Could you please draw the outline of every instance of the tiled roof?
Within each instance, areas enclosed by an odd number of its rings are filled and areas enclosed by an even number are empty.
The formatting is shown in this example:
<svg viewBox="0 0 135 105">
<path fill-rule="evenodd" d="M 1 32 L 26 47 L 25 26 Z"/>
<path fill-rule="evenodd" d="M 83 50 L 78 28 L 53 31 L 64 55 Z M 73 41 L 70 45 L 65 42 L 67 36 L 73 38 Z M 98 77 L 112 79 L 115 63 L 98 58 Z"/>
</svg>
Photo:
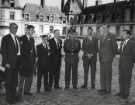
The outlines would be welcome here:
<svg viewBox="0 0 135 105">
<path fill-rule="evenodd" d="M 83 10 L 83 5 L 81 1 L 82 0 L 73 0 L 75 1 L 71 0 L 67 0 L 67 1 L 64 7 L 64 13 L 67 14 L 72 11 L 73 14 L 79 14 L 77 13 L 81 12 L 82 8 Z"/>
<path fill-rule="evenodd" d="M 24 14 L 27 13 L 30 15 L 30 20 L 35 21 L 37 20 L 37 15 L 41 15 L 45 18 L 47 18 L 47 16 L 51 15 L 55 16 L 53 17 L 58 20 L 59 18 L 60 17 L 65 15 L 57 8 L 59 7 L 49 7 L 45 6 L 43 9 L 41 6 L 34 4 L 26 4 L 24 7 Z"/>
</svg>

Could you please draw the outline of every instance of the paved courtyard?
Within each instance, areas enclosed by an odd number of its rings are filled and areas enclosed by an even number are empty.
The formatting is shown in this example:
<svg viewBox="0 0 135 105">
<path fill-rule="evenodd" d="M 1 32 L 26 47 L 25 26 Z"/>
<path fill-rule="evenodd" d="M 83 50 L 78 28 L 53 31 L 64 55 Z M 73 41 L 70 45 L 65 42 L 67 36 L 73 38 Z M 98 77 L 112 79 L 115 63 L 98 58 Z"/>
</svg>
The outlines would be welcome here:
<svg viewBox="0 0 135 105">
<path fill-rule="evenodd" d="M 39 93 L 36 93 L 36 77 L 34 77 L 34 82 L 32 88 L 33 96 L 25 96 L 22 102 L 15 104 L 18 105 L 135 105 L 135 81 L 134 83 L 135 77 L 135 71 L 133 71 L 132 85 L 131 92 L 129 99 L 125 101 L 117 97 L 114 97 L 114 94 L 118 92 L 118 57 L 116 58 L 115 59 L 113 63 L 113 70 L 112 87 L 112 94 L 103 96 L 98 95 L 96 90 L 100 88 L 100 84 L 99 79 L 100 78 L 99 73 L 100 73 L 99 68 L 99 62 L 97 62 L 97 66 L 96 83 L 96 89 L 94 90 L 93 91 L 90 87 L 90 77 L 89 79 L 89 88 L 87 89 L 81 89 L 80 87 L 83 83 L 83 71 L 81 57 L 80 58 L 79 67 L 79 71 L 78 75 L 79 81 L 78 79 L 79 84 L 78 85 L 79 89 L 75 90 L 73 89 L 72 88 L 68 90 L 64 90 L 64 61 L 63 63 L 62 61 L 61 76 L 60 84 L 63 88 L 62 90 L 54 90 L 53 88 L 52 92 L 44 92 L 42 88 L 40 95 Z M 9 105 L 5 102 L 4 97 L 5 96 L 0 96 L 0 105 Z M 90 76 L 90 72 L 89 75 Z"/>
</svg>

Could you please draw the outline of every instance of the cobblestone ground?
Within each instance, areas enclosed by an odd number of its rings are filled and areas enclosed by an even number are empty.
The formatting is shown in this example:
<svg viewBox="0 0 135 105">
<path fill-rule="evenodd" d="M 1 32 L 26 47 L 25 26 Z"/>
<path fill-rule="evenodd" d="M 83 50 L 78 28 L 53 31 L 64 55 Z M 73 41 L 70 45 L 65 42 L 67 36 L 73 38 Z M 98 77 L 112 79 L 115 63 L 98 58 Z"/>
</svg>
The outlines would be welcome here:
<svg viewBox="0 0 135 105">
<path fill-rule="evenodd" d="M 40 94 L 36 93 L 36 78 L 35 76 L 32 88 L 33 96 L 24 96 L 24 97 L 23 101 L 16 104 L 17 105 L 135 105 L 135 90 L 134 92 L 135 86 L 135 81 L 134 83 L 135 77 L 134 79 L 135 72 L 133 71 L 132 85 L 131 88 L 130 96 L 128 100 L 123 100 L 117 97 L 114 97 L 114 94 L 118 92 L 118 59 L 117 57 L 114 61 L 113 66 L 113 70 L 112 87 L 112 93 L 109 95 L 101 96 L 97 94 L 97 89 L 101 88 L 100 87 L 99 80 L 100 75 L 99 77 L 100 70 L 99 72 L 99 62 L 97 62 L 97 66 L 96 83 L 96 89 L 94 90 L 93 91 L 90 87 L 90 77 L 89 79 L 89 88 L 87 89 L 82 89 L 80 88 L 76 90 L 72 89 L 72 88 L 68 90 L 64 90 L 64 62 L 62 62 L 61 75 L 60 85 L 61 85 L 63 89 L 61 90 L 54 90 L 53 88 L 52 92 L 44 92 L 43 89 L 42 89 Z M 82 62 L 80 59 L 79 65 L 79 69 L 78 78 L 79 78 L 78 83 L 79 81 L 78 87 L 80 87 L 83 83 L 83 73 Z M 9 105 L 5 102 L 4 98 L 5 98 L 4 96 L 0 96 L 0 105 Z M 90 76 L 90 72 L 89 75 Z"/>
</svg>

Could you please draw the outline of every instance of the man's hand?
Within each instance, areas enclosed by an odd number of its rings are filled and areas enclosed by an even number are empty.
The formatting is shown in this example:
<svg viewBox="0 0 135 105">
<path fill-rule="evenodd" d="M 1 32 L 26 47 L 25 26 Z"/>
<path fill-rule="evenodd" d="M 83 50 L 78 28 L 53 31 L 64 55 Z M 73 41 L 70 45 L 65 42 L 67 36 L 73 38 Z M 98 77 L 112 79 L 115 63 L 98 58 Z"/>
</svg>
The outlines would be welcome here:
<svg viewBox="0 0 135 105">
<path fill-rule="evenodd" d="M 88 54 L 88 58 L 90 59 L 93 55 L 94 54 Z"/>
<path fill-rule="evenodd" d="M 10 68 L 11 67 L 10 64 L 6 64 L 5 66 L 6 68 Z"/>
</svg>

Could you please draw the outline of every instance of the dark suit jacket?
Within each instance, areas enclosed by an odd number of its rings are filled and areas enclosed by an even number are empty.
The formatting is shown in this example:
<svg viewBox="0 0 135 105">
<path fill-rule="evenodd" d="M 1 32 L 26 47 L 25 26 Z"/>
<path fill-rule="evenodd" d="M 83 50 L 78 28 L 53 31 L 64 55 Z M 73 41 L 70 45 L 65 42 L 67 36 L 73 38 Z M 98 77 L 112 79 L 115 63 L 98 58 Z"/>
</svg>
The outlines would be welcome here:
<svg viewBox="0 0 135 105">
<path fill-rule="evenodd" d="M 49 40 L 49 43 L 54 55 L 58 57 L 59 57 L 63 56 L 61 54 L 62 43 L 62 40 L 57 38 L 58 42 L 58 46 L 54 38 L 53 38 Z"/>
<path fill-rule="evenodd" d="M 113 35 L 109 34 L 105 39 L 100 38 L 100 44 L 99 53 L 99 57 L 100 61 L 113 61 L 113 59 L 117 52 L 117 43 L 115 37 Z"/>
<path fill-rule="evenodd" d="M 5 66 L 6 64 L 10 64 L 11 67 L 10 68 L 6 68 L 5 75 L 6 75 L 6 79 L 5 79 L 7 84 L 16 85 L 17 85 L 18 80 L 17 76 L 18 78 L 18 73 L 17 68 L 18 70 L 17 66 L 18 68 L 18 55 L 17 57 L 18 50 L 16 46 L 15 48 L 15 44 L 13 40 L 11 35 L 9 34 L 5 36 L 2 38 L 1 50 L 2 56 L 3 61 L 2 59 L 2 66 L 6 67 Z"/>
<path fill-rule="evenodd" d="M 87 57 L 88 54 L 93 54 L 92 58 L 91 59 L 91 60 L 96 61 L 97 59 L 98 45 L 98 40 L 94 37 L 92 37 L 92 40 L 90 40 L 87 38 L 84 39 L 82 45 L 82 50 L 84 53 L 82 59 L 85 60 L 83 59 L 88 59 L 88 55 Z"/>
<path fill-rule="evenodd" d="M 35 46 L 34 42 L 35 43 L 33 38 L 32 38 L 29 40 L 26 35 L 24 35 L 20 38 L 21 48 L 21 67 L 20 74 L 24 76 L 32 76 L 35 70 L 35 59 L 36 57 Z"/>
<path fill-rule="evenodd" d="M 2 52 L 1 50 L 3 60 L 2 63 L 3 66 L 5 67 L 6 64 L 10 64 L 12 69 L 16 68 L 16 66 L 18 55 L 17 57 L 18 50 L 15 46 L 15 44 L 13 40 L 11 35 L 9 34 L 7 35 L 2 38 L 2 43 L 1 48 Z"/>
<path fill-rule="evenodd" d="M 81 47 L 80 41 L 77 39 L 66 39 L 64 43 L 64 51 L 66 55 L 65 56 L 65 62 L 74 63 L 78 63 L 79 60 L 78 55 L 79 52 Z M 72 54 L 73 52 L 73 56 Z"/>
<path fill-rule="evenodd" d="M 135 38 L 130 38 L 127 43 L 123 49 L 123 52 L 121 48 L 120 50 L 120 56 L 119 63 L 121 66 L 121 64 L 125 65 L 125 68 L 128 64 L 132 64 L 131 65 L 135 62 Z"/>
<path fill-rule="evenodd" d="M 37 47 L 37 57 L 38 59 L 37 63 L 38 71 L 45 72 L 41 70 L 47 70 L 47 69 L 51 63 L 50 60 L 51 62 L 51 60 L 48 54 L 49 52 L 48 48 L 46 48 L 42 45 L 44 44 L 39 44 Z"/>
</svg>

